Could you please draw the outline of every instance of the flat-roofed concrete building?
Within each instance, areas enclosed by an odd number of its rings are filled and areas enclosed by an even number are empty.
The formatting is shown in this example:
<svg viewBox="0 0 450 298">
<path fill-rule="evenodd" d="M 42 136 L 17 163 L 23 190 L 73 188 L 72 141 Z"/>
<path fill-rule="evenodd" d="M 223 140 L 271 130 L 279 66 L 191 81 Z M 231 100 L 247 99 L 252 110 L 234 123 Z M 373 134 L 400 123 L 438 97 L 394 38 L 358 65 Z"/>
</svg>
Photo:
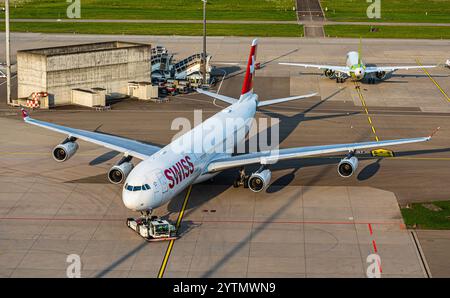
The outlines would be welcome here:
<svg viewBox="0 0 450 298">
<path fill-rule="evenodd" d="M 108 94 L 127 94 L 129 81 L 151 81 L 151 46 L 147 44 L 134 43 L 130 42 L 113 41 L 107 42 L 73 45 L 38 49 L 22 50 L 17 52 L 18 92 L 18 98 L 28 97 L 34 92 L 47 92 L 49 96 L 49 106 L 66 105 L 72 103 L 72 89 L 81 89 L 104 88 Z"/>
</svg>

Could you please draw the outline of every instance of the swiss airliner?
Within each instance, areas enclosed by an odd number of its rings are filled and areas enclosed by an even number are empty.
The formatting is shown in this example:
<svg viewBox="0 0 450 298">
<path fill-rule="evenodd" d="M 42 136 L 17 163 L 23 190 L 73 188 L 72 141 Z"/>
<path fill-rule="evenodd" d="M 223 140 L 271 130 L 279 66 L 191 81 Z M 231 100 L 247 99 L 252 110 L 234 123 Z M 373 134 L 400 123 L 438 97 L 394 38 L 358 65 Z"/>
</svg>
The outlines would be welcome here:
<svg viewBox="0 0 450 298">
<path fill-rule="evenodd" d="M 270 165 L 280 161 L 337 152 L 346 152 L 338 166 L 338 174 L 344 177 L 349 177 L 356 171 L 358 164 L 356 150 L 368 148 L 389 146 L 428 141 L 432 136 L 381 141 L 301 147 L 261 151 L 234 155 L 227 150 L 216 150 L 228 143 L 233 147 L 236 142 L 228 142 L 230 138 L 238 138 L 237 142 L 244 142 L 249 131 L 248 123 L 252 121 L 258 108 L 271 105 L 314 96 L 316 93 L 305 95 L 261 101 L 253 91 L 253 81 L 255 73 L 257 41 L 255 38 L 252 43 L 241 93 L 238 99 L 199 89 L 198 92 L 226 103 L 228 106 L 199 125 L 177 138 L 170 144 L 162 148 L 125 138 L 62 126 L 31 118 L 25 109 L 21 109 L 24 122 L 64 134 L 68 137 L 53 149 L 52 154 L 54 159 L 59 162 L 65 162 L 74 155 L 78 149 L 77 140 L 87 141 L 123 153 L 123 157 L 108 171 L 108 179 L 115 184 L 124 183 L 122 194 L 123 203 L 127 208 L 141 213 L 147 219 L 153 210 L 165 204 L 191 185 L 210 179 L 222 171 L 231 168 L 242 168 L 248 165 L 260 165 L 259 169 L 250 175 L 238 175 L 235 186 L 244 185 L 254 192 L 261 192 L 269 185 L 271 178 Z M 229 119 L 246 119 L 240 127 L 236 127 L 231 133 L 220 134 L 220 139 L 214 143 L 202 137 L 204 132 L 214 123 L 224 123 Z M 191 144 L 202 144 L 199 150 L 193 150 Z M 131 158 L 143 160 L 134 167 Z M 193 140 L 193 142 L 179 142 L 184 140 Z"/>
</svg>

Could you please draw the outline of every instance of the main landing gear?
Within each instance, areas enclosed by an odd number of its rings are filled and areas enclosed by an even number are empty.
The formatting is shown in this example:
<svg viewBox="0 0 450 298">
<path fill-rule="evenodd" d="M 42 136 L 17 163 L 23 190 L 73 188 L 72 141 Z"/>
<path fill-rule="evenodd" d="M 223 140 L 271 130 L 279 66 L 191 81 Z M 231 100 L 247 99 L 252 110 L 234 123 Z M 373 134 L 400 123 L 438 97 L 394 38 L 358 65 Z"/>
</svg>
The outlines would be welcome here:
<svg viewBox="0 0 450 298">
<path fill-rule="evenodd" d="M 138 218 L 128 218 L 126 222 L 128 227 L 134 231 L 142 237 L 148 242 L 161 241 L 174 240 L 178 238 L 176 234 L 176 230 L 175 226 L 171 225 L 167 220 L 158 219 L 158 216 L 151 216 L 151 210 L 147 210 L 149 211 L 141 212 L 142 216 Z"/>
<path fill-rule="evenodd" d="M 368 78 L 368 84 L 375 84 L 376 83 L 376 79 L 374 78 Z"/>
<path fill-rule="evenodd" d="M 239 174 L 236 180 L 234 181 L 233 185 L 236 189 L 237 188 L 241 186 L 244 186 L 244 188 L 248 188 L 248 181 L 250 176 L 245 174 L 245 168 L 243 167 L 239 170 Z"/>
<path fill-rule="evenodd" d="M 338 77 L 337 75 L 336 79 L 336 83 L 344 83 L 345 82 L 345 78 L 341 77 Z"/>
</svg>

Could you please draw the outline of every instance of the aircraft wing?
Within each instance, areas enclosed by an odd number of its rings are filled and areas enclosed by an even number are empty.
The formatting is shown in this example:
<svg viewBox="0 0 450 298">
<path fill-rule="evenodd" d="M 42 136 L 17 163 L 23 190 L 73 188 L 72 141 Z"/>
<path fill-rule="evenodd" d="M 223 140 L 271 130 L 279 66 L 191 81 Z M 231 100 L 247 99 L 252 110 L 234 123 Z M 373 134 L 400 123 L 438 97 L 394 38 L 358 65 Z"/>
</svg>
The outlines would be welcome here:
<svg viewBox="0 0 450 298">
<path fill-rule="evenodd" d="M 28 116 L 28 113 L 22 108 L 22 115 L 25 122 L 34 125 L 41 127 L 79 139 L 99 145 L 143 160 L 149 157 L 161 149 L 160 147 L 155 146 L 143 143 L 138 141 L 116 136 L 109 135 L 100 133 L 67 127 L 34 119 Z"/>
<path fill-rule="evenodd" d="M 221 158 L 213 161 L 207 166 L 207 171 L 211 173 L 237 167 L 253 164 L 273 164 L 279 161 L 299 158 L 337 152 L 350 151 L 361 149 L 390 146 L 427 141 L 431 139 L 433 134 L 427 137 L 412 138 L 380 141 L 363 142 L 357 143 L 339 144 L 301 147 L 259 152 L 233 156 L 226 158 Z"/>
<path fill-rule="evenodd" d="M 310 64 L 294 63 L 278 63 L 281 65 L 298 66 L 308 68 L 327 69 L 332 70 L 334 71 L 348 74 L 350 70 L 348 67 L 341 66 L 323 65 Z"/>
<path fill-rule="evenodd" d="M 366 67 L 365 71 L 366 73 L 370 73 L 382 71 L 387 72 L 393 72 L 397 70 L 403 70 L 416 69 L 429 68 L 433 68 L 437 66 L 433 65 L 426 65 L 424 66 L 395 66 L 375 67 Z"/>
<path fill-rule="evenodd" d="M 233 103 L 237 102 L 237 99 L 223 95 L 218 94 L 213 92 L 206 91 L 198 88 L 196 91 L 201 94 L 203 94 L 214 98 L 230 104 L 235 104 Z"/>
</svg>

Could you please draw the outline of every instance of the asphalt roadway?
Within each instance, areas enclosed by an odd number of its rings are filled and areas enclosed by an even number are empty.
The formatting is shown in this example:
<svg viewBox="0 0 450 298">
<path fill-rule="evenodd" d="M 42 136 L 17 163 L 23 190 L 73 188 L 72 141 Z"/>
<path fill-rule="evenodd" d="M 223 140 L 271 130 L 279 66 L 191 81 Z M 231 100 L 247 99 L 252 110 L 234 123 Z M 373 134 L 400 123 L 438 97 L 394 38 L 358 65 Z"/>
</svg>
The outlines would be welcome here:
<svg viewBox="0 0 450 298">
<path fill-rule="evenodd" d="M 234 189 L 231 184 L 237 173 L 233 171 L 224 172 L 213 181 L 194 186 L 189 193 L 184 192 L 168 204 L 157 209 L 154 214 L 175 222 L 183 210 L 183 216 L 179 231 L 181 237 L 170 246 L 166 243 L 147 243 L 125 226 L 125 218 L 138 215 L 124 208 L 121 199 L 121 186 L 111 185 L 106 178 L 106 171 L 120 158 L 120 154 L 80 141 L 80 151 L 70 160 L 62 164 L 54 162 L 49 154 L 53 146 L 62 140 L 63 136 L 24 124 L 16 112 L 3 112 L 5 116 L 0 118 L 2 136 L 9 141 L 2 143 L 0 161 L 3 172 L 0 177 L 0 271 L 3 276 L 16 277 L 64 277 L 68 266 L 67 257 L 74 254 L 80 256 L 82 264 L 81 277 L 353 277 L 365 277 L 369 264 L 366 258 L 375 253 L 381 256 L 380 268 L 384 277 L 423 277 L 427 275 L 411 236 L 405 229 L 394 193 L 369 186 L 354 186 L 342 179 L 340 184 L 324 186 L 320 180 L 336 176 L 336 159 L 314 159 L 279 165 L 274 169 L 273 182 L 264 194 L 255 194 L 244 188 Z M 173 132 L 169 130 L 172 117 L 192 117 L 192 109 L 203 107 L 207 110 L 216 110 L 210 100 L 178 98 L 166 104 L 153 104 L 138 102 L 119 103 L 133 110 L 122 109 L 118 106 L 107 112 L 71 110 L 37 111 L 32 113 L 33 117 L 80 128 L 93 129 L 100 126 L 101 131 L 160 144 L 168 143 Z M 327 118 L 328 114 L 310 112 L 299 126 L 288 120 L 285 126 L 293 131 L 282 144 L 309 142 L 299 132 L 308 128 L 323 137 L 330 132 L 330 126 L 341 127 L 347 121 Z M 327 141 L 333 142 L 337 137 L 327 137 Z M 311 182 L 302 183 L 303 175 Z"/>
<path fill-rule="evenodd" d="M 450 102 L 448 98 L 450 77 L 449 69 L 437 68 L 428 71 L 433 75 L 432 80 L 421 70 L 398 72 L 386 81 L 371 85 L 360 82 L 361 98 L 351 80 L 342 85 L 325 78 L 318 71 L 277 65 L 277 62 L 344 63 L 345 53 L 357 46 L 357 40 L 345 39 L 330 40 L 262 39 L 258 51 L 258 57 L 264 67 L 257 74 L 255 89 L 262 100 L 317 91 L 320 97 L 266 109 L 271 117 L 278 117 L 281 121 L 281 147 L 369 140 L 377 139 L 402 138 L 429 135 L 437 126 L 442 128 L 431 142 L 395 148 L 396 157 L 382 160 L 367 159 L 362 161 L 359 174 L 353 179 L 343 180 L 330 170 L 341 156 L 334 158 L 301 160 L 294 163 L 298 169 L 296 177 L 290 183 L 300 185 L 328 185 L 371 186 L 395 192 L 400 204 L 417 201 L 448 199 L 450 185 L 444 183 L 439 187 L 435 187 L 437 181 L 442 181 L 448 171 L 449 146 L 448 125 L 450 109 Z M 423 64 L 443 63 L 449 41 L 385 41 L 382 46 L 375 40 L 363 40 L 363 59 L 368 64 L 390 65 L 395 64 L 416 64 L 415 57 Z M 241 83 L 241 69 L 245 63 L 247 54 L 247 38 L 211 38 L 208 43 L 218 67 L 229 73 L 220 90 L 223 94 L 238 96 Z M 20 47 L 26 48 L 56 44 L 74 43 L 71 35 L 13 34 L 13 54 Z M 194 52 L 197 38 L 173 38 L 137 36 L 120 39 L 140 41 L 149 41 L 153 44 L 163 44 L 183 58 L 192 48 Z M 183 102 L 183 110 L 201 109 L 210 116 L 219 109 L 205 98 L 194 95 L 176 99 Z M 171 134 L 155 134 L 156 140 L 162 144 L 169 142 Z M 112 109 L 134 110 L 133 105 L 122 103 Z M 174 114 L 177 107 L 166 106 L 157 106 Z M 306 116 L 319 112 L 318 121 L 312 121 Z M 120 134 L 125 129 L 112 127 L 110 132 Z M 147 107 L 142 103 L 138 103 L 140 112 Z M 3 95 L 5 86 L 2 79 L 0 87 Z M 85 36 L 85 42 L 91 41 L 93 36 Z M 271 46 L 272 42 L 278 43 L 278 50 Z M 115 37 L 100 37 L 96 39 L 112 39 Z M 83 40 L 83 36 L 77 36 L 79 40 Z M 2 99 L 0 107 L 5 106 Z M 366 107 L 369 114 L 364 113 Z M 316 166 L 317 162 L 324 166 Z M 376 132 L 374 136 L 372 125 Z"/>
<path fill-rule="evenodd" d="M 390 26 L 423 26 L 427 27 L 431 26 L 442 27 L 449 27 L 450 23 L 428 23 L 382 22 L 356 22 L 334 21 L 324 20 L 323 16 L 314 16 L 314 14 L 318 15 L 322 15 L 321 10 L 314 10 L 297 11 L 298 15 L 305 11 L 305 19 L 301 19 L 297 21 L 278 21 L 238 20 L 208 20 L 208 23 L 213 24 L 308 24 L 312 22 L 317 23 L 317 25 L 367 25 Z M 149 23 L 170 23 L 199 24 L 203 23 L 203 20 L 161 20 L 153 19 L 155 20 L 148 19 L 142 20 L 124 19 L 120 20 L 116 19 L 11 19 L 11 22 L 22 22 L 29 23 L 27 22 L 46 23 L 140 23 L 144 24 Z"/>
</svg>

